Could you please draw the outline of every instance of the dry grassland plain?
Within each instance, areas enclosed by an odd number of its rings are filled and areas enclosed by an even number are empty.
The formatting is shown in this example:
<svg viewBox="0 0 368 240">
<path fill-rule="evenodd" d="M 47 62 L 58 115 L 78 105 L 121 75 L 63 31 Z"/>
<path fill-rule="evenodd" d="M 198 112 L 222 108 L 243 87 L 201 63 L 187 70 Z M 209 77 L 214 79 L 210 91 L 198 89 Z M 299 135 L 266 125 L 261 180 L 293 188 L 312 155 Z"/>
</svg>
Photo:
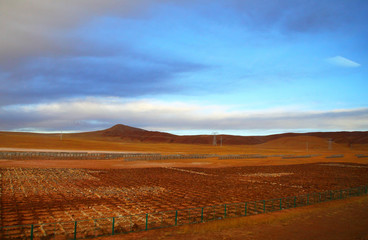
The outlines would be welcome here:
<svg viewBox="0 0 368 240">
<path fill-rule="evenodd" d="M 124 161 L 124 159 L 94 160 L 64 160 L 26 159 L 20 160 L 0 159 L 1 183 L 1 225 L 5 226 L 101 218 L 191 208 L 285 197 L 323 191 L 355 187 L 368 184 L 368 158 L 357 158 L 357 154 L 368 155 L 368 145 L 347 146 L 334 143 L 329 150 L 327 140 L 315 137 L 308 137 L 308 148 L 304 137 L 287 137 L 256 145 L 213 146 L 209 145 L 145 143 L 126 143 L 113 138 L 107 139 L 81 137 L 65 134 L 61 140 L 59 135 L 22 134 L 18 133 L 0 133 L 0 148 L 4 151 L 18 150 L 37 151 L 82 151 L 129 152 L 171 154 L 216 154 L 220 155 L 239 154 L 259 154 L 268 156 L 285 154 L 298 156 L 305 155 L 319 155 L 311 158 L 284 158 L 277 156 L 262 158 L 236 159 L 221 159 L 217 157 L 201 159 L 184 159 L 141 161 Z M 309 206 L 305 212 L 312 211 L 318 206 Z M 325 158 L 333 155 L 344 155 L 339 158 Z M 229 239 L 242 239 L 231 235 L 230 229 Z M 366 212 L 357 217 L 362 218 L 367 216 Z M 292 214 L 292 210 L 281 214 Z M 163 238 L 167 236 L 157 232 Z M 208 239 L 214 236 L 208 233 Z M 226 220 L 222 228 L 226 228 Z M 305 231 L 311 230 L 306 227 Z"/>
</svg>

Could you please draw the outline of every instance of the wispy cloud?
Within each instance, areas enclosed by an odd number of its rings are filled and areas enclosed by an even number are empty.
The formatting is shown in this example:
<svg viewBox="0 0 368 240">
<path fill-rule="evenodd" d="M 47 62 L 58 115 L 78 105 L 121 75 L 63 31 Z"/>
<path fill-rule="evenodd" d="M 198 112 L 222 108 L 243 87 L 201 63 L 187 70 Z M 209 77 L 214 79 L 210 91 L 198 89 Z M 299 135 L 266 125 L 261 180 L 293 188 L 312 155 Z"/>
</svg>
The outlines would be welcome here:
<svg viewBox="0 0 368 240">
<path fill-rule="evenodd" d="M 188 83 L 185 87 L 178 83 L 171 80 L 176 76 L 184 73 L 201 71 L 209 66 L 176 59 L 154 58 L 151 56 L 132 52 L 124 56 L 106 57 L 85 57 L 37 58 L 13 68 L 9 73 L 1 75 L 0 70 L 0 105 L 32 103 L 36 103 L 51 99 L 56 102 L 59 99 L 71 98 L 87 96 L 111 96 L 130 97 L 139 96 L 147 94 L 155 95 L 163 93 L 173 93 L 182 92 L 191 87 Z"/>
<path fill-rule="evenodd" d="M 143 0 L 137 1 L 123 0 L 119 1 L 109 0 L 104 1 L 92 0 L 76 0 L 67 4 L 59 2 L 52 2 L 45 0 L 35 0 L 28 2 L 6 1 L 0 4 L 0 31 L 2 35 L 0 43 L 0 105 L 34 103 L 79 97 L 98 96 L 108 96 L 133 97 L 145 95 L 172 94 L 185 91 L 189 84 L 181 84 L 173 80 L 177 75 L 201 71 L 209 66 L 180 57 L 166 56 L 158 52 L 139 51 L 135 43 L 120 42 L 118 34 L 114 36 L 113 44 L 107 44 L 98 37 L 86 37 L 88 31 L 80 27 L 84 24 L 89 23 L 102 16 L 112 16 L 124 18 L 143 17 L 152 5 L 159 5 L 165 0 Z M 120 28 L 116 24 L 110 27 Z"/>
<path fill-rule="evenodd" d="M 359 67 L 362 65 L 358 63 L 344 57 L 340 56 L 334 56 L 336 57 L 327 58 L 326 60 L 330 63 L 334 65 L 343 67 L 352 68 Z"/>
<path fill-rule="evenodd" d="M 0 28 L 2 36 L 2 40 L 0 43 L 0 64 L 4 63 L 9 64 L 27 58 L 34 56 L 51 55 L 62 55 L 66 51 L 74 51 L 75 39 L 70 39 L 70 31 L 76 28 L 82 24 L 104 14 L 111 14 L 125 16 L 131 16 L 138 15 L 150 8 L 151 4 L 160 2 L 162 0 L 142 0 L 138 1 L 122 0 L 118 1 L 110 0 L 98 1 L 100 0 L 77 0 L 65 2 L 58 1 L 36 0 L 22 2 L 5 0 L 1 2 L 0 13 Z"/>
<path fill-rule="evenodd" d="M 196 103 L 172 102 L 164 102 L 151 99 L 135 100 L 116 98 L 91 98 L 87 99 L 76 99 L 63 102 L 55 102 L 47 104 L 23 105 L 17 105 L 0 108 L 0 115 L 1 121 L 0 126 L 1 130 L 32 129 L 41 131 L 72 130 L 93 130 L 105 128 L 117 123 L 121 123 L 138 127 L 157 130 L 201 130 L 205 131 L 216 130 L 223 132 L 227 130 L 251 130 L 260 129 L 268 130 L 281 129 L 291 131 L 300 129 L 351 130 L 357 130 L 368 129 L 368 108 L 331 110 L 327 111 L 296 111 L 289 108 L 263 109 L 254 111 L 236 110 L 230 110 L 230 106 L 204 105 Z"/>
<path fill-rule="evenodd" d="M 350 23 L 356 23 L 360 21 L 363 13 L 367 10 L 367 6 L 364 1 L 346 1 L 342 0 L 328 1 L 321 1 L 289 0 L 280 0 L 276 1 L 260 0 L 251 1 L 237 0 L 227 0 L 226 5 L 234 8 L 241 13 L 241 17 L 244 23 L 248 27 L 253 27 L 256 29 L 278 28 L 282 29 L 285 34 L 296 33 L 326 32 L 337 29 L 346 28 L 350 28 Z"/>
</svg>

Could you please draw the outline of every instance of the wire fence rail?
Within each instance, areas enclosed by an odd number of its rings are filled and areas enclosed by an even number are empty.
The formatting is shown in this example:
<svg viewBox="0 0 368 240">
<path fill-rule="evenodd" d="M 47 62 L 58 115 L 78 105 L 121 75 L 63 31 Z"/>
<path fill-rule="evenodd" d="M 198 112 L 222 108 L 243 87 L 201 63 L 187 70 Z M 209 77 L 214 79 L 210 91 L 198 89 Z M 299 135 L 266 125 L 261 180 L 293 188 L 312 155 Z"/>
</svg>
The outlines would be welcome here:
<svg viewBox="0 0 368 240">
<path fill-rule="evenodd" d="M 323 202 L 368 194 L 368 186 L 360 186 L 353 188 L 327 191 L 296 196 L 281 198 L 248 202 L 225 204 L 195 208 L 150 213 L 134 215 L 121 216 L 65 222 L 61 222 L 21 225 L 0 227 L 0 239 L 28 239 L 32 240 L 39 239 L 84 239 L 143 231 L 154 229 L 165 228 L 183 225 L 192 224 L 243 216 L 248 216 L 276 211 L 315 204 Z"/>
<path fill-rule="evenodd" d="M 39 159 L 48 160 L 97 160 L 120 159 L 124 159 L 124 161 L 138 161 L 161 160 L 191 159 L 199 159 L 216 158 L 220 160 L 235 159 L 244 159 L 265 158 L 280 157 L 283 159 L 310 158 L 322 156 L 321 154 L 302 155 L 278 154 L 272 155 L 250 154 L 230 154 L 226 155 L 210 154 L 169 154 L 163 155 L 159 153 L 124 153 L 102 152 L 92 153 L 94 152 L 39 152 L 33 151 L 29 152 L 25 151 L 0 151 L 0 159 L 19 160 Z M 325 158 L 343 158 L 344 154 L 336 154 L 334 155 L 325 156 Z M 356 158 L 368 158 L 368 155 L 360 154 L 356 154 Z"/>
<path fill-rule="evenodd" d="M 123 153 L 95 152 L 97 153 L 89 152 L 43 152 L 33 151 L 29 152 L 25 151 L 12 151 L 8 152 L 4 151 L 0 151 L 0 159 L 21 160 L 37 159 L 52 160 L 69 160 L 67 159 L 76 160 L 95 160 L 112 159 L 131 158 L 135 158 L 139 157 L 142 158 L 146 157 L 148 158 L 154 156 L 159 156 L 162 154 L 156 153 Z"/>
</svg>

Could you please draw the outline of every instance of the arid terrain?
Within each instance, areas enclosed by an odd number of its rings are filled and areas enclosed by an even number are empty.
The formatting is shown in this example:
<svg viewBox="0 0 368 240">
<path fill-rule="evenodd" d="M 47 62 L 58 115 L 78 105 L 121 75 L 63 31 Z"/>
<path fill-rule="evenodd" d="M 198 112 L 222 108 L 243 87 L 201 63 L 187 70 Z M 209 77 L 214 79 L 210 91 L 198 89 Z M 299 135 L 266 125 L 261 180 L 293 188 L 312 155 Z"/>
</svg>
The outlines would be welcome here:
<svg viewBox="0 0 368 240">
<path fill-rule="evenodd" d="M 159 239 L 182 240 L 191 239 L 195 240 L 206 239 L 222 240 L 224 239 L 245 240 L 261 240 L 265 239 L 280 240 L 290 239 L 311 240 L 319 239 L 328 240 L 348 240 L 355 239 L 364 240 L 368 239 L 368 218 L 367 214 L 368 208 L 368 197 L 364 196 L 341 200 L 293 209 L 284 210 L 280 212 L 276 212 L 257 215 L 239 218 L 235 218 L 193 225 L 187 225 L 174 228 L 168 228 L 130 234 L 97 238 L 101 240 L 113 240 L 117 239 L 134 240 L 142 239 L 149 240 Z"/>
<path fill-rule="evenodd" d="M 65 222 L 161 212 L 160 218 L 170 217 L 174 210 L 197 208 L 272 199 L 277 199 L 312 193 L 344 189 L 368 185 L 368 154 L 367 133 L 316 133 L 308 135 L 295 134 L 275 135 L 263 137 L 238 137 L 224 136 L 222 145 L 213 146 L 211 140 L 212 136 L 186 136 L 184 143 L 175 135 L 147 131 L 119 125 L 110 129 L 95 132 L 64 135 L 0 132 L 0 152 L 66 152 L 159 154 L 168 158 L 162 160 L 152 159 L 120 157 L 112 159 L 90 159 L 63 157 L 49 159 L 48 155 L 0 159 L 1 189 L 1 226 L 9 226 L 29 224 Z M 15 230 L 1 233 L 3 238 L 21 237 L 24 232 Z M 224 221 L 221 231 L 227 231 L 228 239 L 242 239 L 231 235 L 231 230 L 225 230 L 228 219 Z M 49 228 L 38 229 L 36 237 L 47 237 Z M 313 213 L 319 206 L 307 206 L 306 214 Z M 327 213 L 321 217 L 326 219 L 324 224 L 333 224 Z M 67 227 L 59 226 L 56 234 L 63 234 Z M 197 239 L 212 239 L 212 234 L 208 233 Z M 298 210 L 294 209 L 281 213 L 284 217 Z M 199 158 L 182 157 L 196 154 L 207 157 Z M 165 228 L 156 233 L 164 239 Z M 328 139 L 334 136 L 336 138 L 329 146 Z M 159 230 L 154 230 L 145 237 L 153 237 L 154 232 Z M 203 212 L 204 218 L 209 216 L 210 212 Z M 208 143 L 202 142 L 197 139 L 207 139 Z M 339 204 L 337 208 L 344 208 L 344 204 Z M 302 223 L 306 220 L 295 218 Z M 179 158 L 173 158 L 177 155 L 183 156 Z M 175 140 L 167 141 L 167 137 Z M 158 219 L 150 219 L 152 223 Z M 166 230 L 174 234 L 173 230 Z M 358 217 L 368 216 L 364 214 Z"/>
</svg>

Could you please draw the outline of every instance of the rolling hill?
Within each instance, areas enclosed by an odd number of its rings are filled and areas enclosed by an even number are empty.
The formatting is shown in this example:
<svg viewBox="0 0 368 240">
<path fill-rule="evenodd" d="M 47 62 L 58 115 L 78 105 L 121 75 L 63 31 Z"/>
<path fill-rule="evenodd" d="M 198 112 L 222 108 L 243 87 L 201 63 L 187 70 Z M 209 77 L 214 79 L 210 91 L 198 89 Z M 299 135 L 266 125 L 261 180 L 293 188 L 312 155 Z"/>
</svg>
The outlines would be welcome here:
<svg viewBox="0 0 368 240">
<path fill-rule="evenodd" d="M 173 143 L 196 144 L 213 144 L 213 135 L 192 135 L 182 136 L 156 131 L 150 131 L 121 124 L 118 124 L 108 129 L 98 131 L 81 133 L 71 134 L 77 136 L 82 136 L 92 138 L 99 138 L 114 139 L 125 142 L 159 143 Z M 332 139 L 333 142 L 341 144 L 368 144 L 368 131 L 364 131 L 362 132 L 323 132 L 301 133 L 287 133 L 264 136 L 245 136 L 223 135 L 217 135 L 217 141 L 219 145 L 221 140 L 223 144 L 230 145 L 248 145 L 261 144 L 282 138 L 309 136 L 325 139 Z"/>
</svg>

